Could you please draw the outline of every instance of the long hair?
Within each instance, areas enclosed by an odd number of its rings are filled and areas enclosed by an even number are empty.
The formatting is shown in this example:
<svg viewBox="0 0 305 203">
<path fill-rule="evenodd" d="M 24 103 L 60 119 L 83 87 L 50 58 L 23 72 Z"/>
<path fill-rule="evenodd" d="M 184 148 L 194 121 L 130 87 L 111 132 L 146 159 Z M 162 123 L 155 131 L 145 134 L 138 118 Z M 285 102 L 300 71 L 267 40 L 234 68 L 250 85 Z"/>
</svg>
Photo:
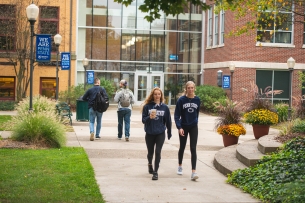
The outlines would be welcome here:
<svg viewBox="0 0 305 203">
<path fill-rule="evenodd" d="M 196 90 L 196 86 L 194 82 L 193 81 L 190 81 L 186 82 L 184 89 L 184 96 L 186 96 L 187 92 L 188 91 L 186 91 L 188 86 L 193 85 L 194 87 L 194 92 Z"/>
<path fill-rule="evenodd" d="M 164 100 L 164 96 L 162 90 L 158 87 L 156 87 L 152 89 L 150 93 L 146 98 L 144 102 L 142 104 L 142 108 L 141 112 L 142 112 L 145 105 L 149 103 L 152 103 L 154 100 L 153 94 L 154 96 L 154 91 L 158 90 L 159 92 L 160 90 L 161 95 L 160 102 L 162 102 L 163 104 Z"/>
</svg>

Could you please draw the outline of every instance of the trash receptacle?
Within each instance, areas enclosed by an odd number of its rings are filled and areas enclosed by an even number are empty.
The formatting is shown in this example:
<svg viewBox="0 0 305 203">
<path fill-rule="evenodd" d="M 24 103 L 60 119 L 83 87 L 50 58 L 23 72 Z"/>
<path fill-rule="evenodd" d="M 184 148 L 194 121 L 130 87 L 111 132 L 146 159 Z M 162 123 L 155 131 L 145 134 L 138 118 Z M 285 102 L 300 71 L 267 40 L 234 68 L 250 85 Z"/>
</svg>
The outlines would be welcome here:
<svg viewBox="0 0 305 203">
<path fill-rule="evenodd" d="M 76 102 L 76 120 L 79 121 L 89 121 L 89 115 L 88 102 L 81 99 L 77 99 Z"/>
</svg>

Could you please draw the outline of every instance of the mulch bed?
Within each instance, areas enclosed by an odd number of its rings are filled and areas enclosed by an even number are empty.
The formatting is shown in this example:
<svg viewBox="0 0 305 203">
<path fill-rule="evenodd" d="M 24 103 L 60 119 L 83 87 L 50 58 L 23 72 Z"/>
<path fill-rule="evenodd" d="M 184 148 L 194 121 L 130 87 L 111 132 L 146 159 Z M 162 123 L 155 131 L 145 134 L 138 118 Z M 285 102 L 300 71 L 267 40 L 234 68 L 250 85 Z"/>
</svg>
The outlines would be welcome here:
<svg viewBox="0 0 305 203">
<path fill-rule="evenodd" d="M 305 138 L 305 134 L 301 133 L 290 133 L 292 134 L 277 136 L 275 139 L 275 140 L 281 143 L 283 143 L 287 142 L 292 139 L 300 137 L 301 138 Z"/>
<path fill-rule="evenodd" d="M 10 139 L 3 139 L 1 140 L 0 141 L 0 148 L 6 148 L 23 149 L 47 149 L 50 148 L 41 144 L 33 144 L 25 142 L 17 141 Z"/>
</svg>

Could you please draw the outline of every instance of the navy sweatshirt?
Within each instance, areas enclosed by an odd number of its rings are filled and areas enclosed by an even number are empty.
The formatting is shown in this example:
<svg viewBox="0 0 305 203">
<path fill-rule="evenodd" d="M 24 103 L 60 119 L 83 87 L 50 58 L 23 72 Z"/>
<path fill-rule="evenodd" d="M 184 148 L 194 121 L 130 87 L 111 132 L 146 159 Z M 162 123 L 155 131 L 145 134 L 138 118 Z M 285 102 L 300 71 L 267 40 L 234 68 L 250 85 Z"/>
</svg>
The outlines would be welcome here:
<svg viewBox="0 0 305 203">
<path fill-rule="evenodd" d="M 145 132 L 149 135 L 157 135 L 162 133 L 165 132 L 165 131 L 167 127 L 167 136 L 169 140 L 172 137 L 171 130 L 172 125 L 170 112 L 168 107 L 166 104 L 162 103 L 161 102 L 158 106 L 156 103 L 152 102 L 152 103 L 147 104 L 143 107 L 142 118 L 142 123 L 144 124 L 144 128 Z M 156 118 L 154 119 L 150 119 L 149 112 L 150 109 L 157 109 Z"/>
<path fill-rule="evenodd" d="M 103 92 L 106 98 L 107 97 L 108 99 L 108 96 L 104 88 L 99 86 L 100 85 L 94 85 L 93 87 L 87 90 L 85 94 L 84 94 L 82 98 L 84 101 L 88 101 L 88 109 L 89 109 L 94 106 L 93 105 L 95 101 L 96 94 L 102 89 Z"/>
<path fill-rule="evenodd" d="M 180 129 L 183 127 L 189 127 L 196 126 L 198 123 L 198 119 L 200 107 L 200 101 L 199 97 L 195 96 L 194 98 L 189 98 L 184 95 L 179 98 L 177 102 L 174 114 L 174 117 L 176 125 L 177 128 Z"/>
</svg>

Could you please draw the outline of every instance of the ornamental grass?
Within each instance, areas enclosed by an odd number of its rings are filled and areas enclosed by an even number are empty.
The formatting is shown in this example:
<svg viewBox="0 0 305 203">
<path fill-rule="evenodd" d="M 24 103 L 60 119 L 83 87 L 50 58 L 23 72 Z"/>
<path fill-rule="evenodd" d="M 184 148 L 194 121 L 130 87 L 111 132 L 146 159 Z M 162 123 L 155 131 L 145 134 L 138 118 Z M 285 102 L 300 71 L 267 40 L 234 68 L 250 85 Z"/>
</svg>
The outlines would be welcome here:
<svg viewBox="0 0 305 203">
<path fill-rule="evenodd" d="M 244 114 L 244 118 L 246 123 L 250 124 L 265 125 L 270 125 L 277 124 L 278 122 L 278 117 L 277 113 L 271 111 L 267 109 L 255 109 L 249 112 Z"/>
<path fill-rule="evenodd" d="M 246 134 L 246 130 L 242 124 L 231 124 L 229 125 L 223 125 L 217 128 L 217 132 L 220 134 L 225 135 L 229 135 L 239 137 L 240 135 L 244 135 Z"/>
</svg>

